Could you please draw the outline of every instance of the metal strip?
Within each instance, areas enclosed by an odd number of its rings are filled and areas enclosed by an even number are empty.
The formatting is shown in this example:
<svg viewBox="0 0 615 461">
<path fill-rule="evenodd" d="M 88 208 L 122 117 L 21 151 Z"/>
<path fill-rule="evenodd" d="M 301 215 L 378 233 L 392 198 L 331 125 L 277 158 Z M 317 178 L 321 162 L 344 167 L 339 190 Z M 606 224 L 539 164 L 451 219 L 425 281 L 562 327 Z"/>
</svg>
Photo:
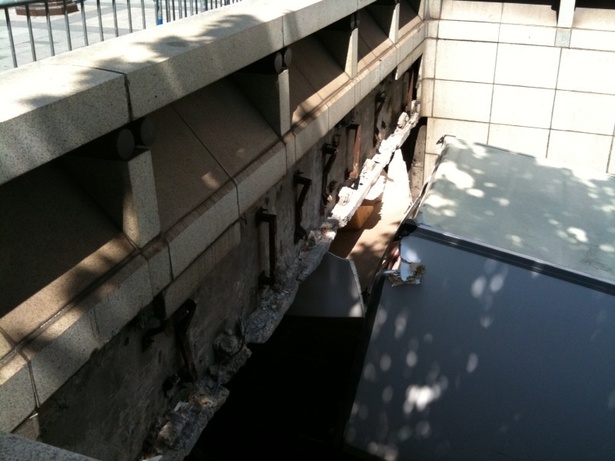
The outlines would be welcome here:
<svg viewBox="0 0 615 461">
<path fill-rule="evenodd" d="M 493 246 L 440 231 L 425 225 L 418 225 L 415 230 L 411 232 L 412 236 L 432 241 L 479 255 L 526 269 L 536 273 L 549 276 L 615 296 L 615 283 L 606 280 L 594 278 L 573 270 L 523 255 L 503 250 Z M 408 220 L 403 223 L 412 222 Z"/>
</svg>

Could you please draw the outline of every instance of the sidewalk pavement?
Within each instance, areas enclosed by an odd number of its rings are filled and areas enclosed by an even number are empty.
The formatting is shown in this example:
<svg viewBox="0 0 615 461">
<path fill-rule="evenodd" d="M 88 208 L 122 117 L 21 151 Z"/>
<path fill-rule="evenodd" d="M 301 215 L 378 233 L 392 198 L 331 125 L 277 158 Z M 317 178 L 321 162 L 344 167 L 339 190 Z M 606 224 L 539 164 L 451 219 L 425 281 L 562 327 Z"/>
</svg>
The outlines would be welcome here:
<svg viewBox="0 0 615 461">
<path fill-rule="evenodd" d="M 46 16 L 30 16 L 30 21 L 33 40 L 31 42 L 27 15 L 18 13 L 15 7 L 9 8 L 9 24 L 7 22 L 4 10 L 0 13 L 0 72 L 14 68 L 10 44 L 9 25 L 12 32 L 18 66 L 65 52 L 91 44 L 110 39 L 157 25 L 155 0 L 82 0 L 76 2 L 78 11 L 67 14 L 53 15 L 49 16 L 49 24 Z M 162 0 L 163 23 L 195 14 L 197 1 L 199 12 L 224 4 L 219 0 Z M 32 42 L 34 43 L 35 58 L 32 52 Z M 85 16 L 85 31 L 83 25 Z M 98 12 L 100 9 L 100 21 Z M 51 28 L 51 40 L 49 30 Z M 53 53 L 51 46 L 53 42 Z"/>
</svg>

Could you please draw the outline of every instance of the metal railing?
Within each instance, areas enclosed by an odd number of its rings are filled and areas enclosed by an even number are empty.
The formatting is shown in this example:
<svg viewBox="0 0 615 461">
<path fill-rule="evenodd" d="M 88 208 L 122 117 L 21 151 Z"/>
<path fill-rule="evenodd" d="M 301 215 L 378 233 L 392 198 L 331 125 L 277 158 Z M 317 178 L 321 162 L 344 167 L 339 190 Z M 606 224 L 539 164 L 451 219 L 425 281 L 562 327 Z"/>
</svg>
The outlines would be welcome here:
<svg viewBox="0 0 615 461">
<path fill-rule="evenodd" d="M 0 22 L 0 72 L 30 62 L 36 61 L 84 46 L 197 14 L 241 1 L 240 0 L 52 0 L 0 0 L 0 8 L 4 11 Z"/>
</svg>

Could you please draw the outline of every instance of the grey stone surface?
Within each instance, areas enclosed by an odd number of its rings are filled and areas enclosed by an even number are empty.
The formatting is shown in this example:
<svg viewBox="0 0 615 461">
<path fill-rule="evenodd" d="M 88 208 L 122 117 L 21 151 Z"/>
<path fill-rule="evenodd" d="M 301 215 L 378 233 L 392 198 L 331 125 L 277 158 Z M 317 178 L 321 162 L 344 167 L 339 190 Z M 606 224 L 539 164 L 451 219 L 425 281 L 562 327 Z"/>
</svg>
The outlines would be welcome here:
<svg viewBox="0 0 615 461">
<path fill-rule="evenodd" d="M 95 461 L 94 459 L 49 445 L 15 435 L 0 432 L 0 458 L 4 461 L 39 461 L 43 460 L 52 461 Z"/>
<path fill-rule="evenodd" d="M 133 119 L 139 118 L 165 106 L 182 97 L 202 88 L 260 58 L 283 47 L 282 18 L 283 10 L 277 5 L 265 5 L 258 9 L 246 2 L 234 5 L 230 8 L 211 11 L 205 16 L 199 15 L 166 24 L 162 27 L 143 31 L 120 37 L 112 41 L 94 45 L 57 57 L 63 62 L 71 62 L 125 74 L 128 84 Z M 201 68 L 204 72 L 194 72 Z"/>
<path fill-rule="evenodd" d="M 256 108 L 234 82 L 230 79 L 224 79 L 174 103 L 173 107 L 183 119 L 186 124 L 222 167 L 229 176 L 234 176 L 259 156 L 258 155 L 278 140 L 278 136 Z"/>
<path fill-rule="evenodd" d="M 0 276 L 4 284 L 12 289 L 0 291 L 0 326 L 17 343 L 54 315 L 74 297 L 102 276 L 134 250 L 127 240 L 100 209 L 56 161 L 36 169 L 0 187 L 0 215 L 7 218 L 0 223 Z"/>
<path fill-rule="evenodd" d="M 357 87 L 353 85 L 354 86 L 346 86 L 329 98 L 328 98 L 326 103 L 329 108 L 328 124 L 328 129 L 331 130 L 345 117 L 354 109 L 358 101 L 356 95 Z"/>
<path fill-rule="evenodd" d="M 306 79 L 310 87 L 317 92 L 321 99 L 325 100 L 329 97 L 336 91 L 349 81 L 349 77 L 341 66 L 335 61 L 331 55 L 316 37 L 308 37 L 293 45 L 293 64 L 291 67 L 291 72 L 298 70 Z M 313 69 L 318 69 L 317 73 Z"/>
<path fill-rule="evenodd" d="M 151 242 L 144 248 L 142 253 L 147 261 L 149 270 L 149 275 L 152 292 L 154 296 L 160 292 L 166 286 L 170 283 L 172 279 L 170 257 L 168 245 L 166 241 L 160 238 Z"/>
<path fill-rule="evenodd" d="M 322 98 L 310 84 L 303 74 L 296 67 L 290 74 L 290 99 L 291 123 L 293 127 L 299 123 L 323 105 Z"/>
<path fill-rule="evenodd" d="M 240 211 L 248 214 L 261 201 L 279 212 L 285 231 L 292 221 L 294 201 L 284 174 L 300 162 L 312 171 L 315 159 L 322 159 L 317 144 L 344 115 L 354 109 L 360 91 L 349 85 L 350 77 L 315 37 L 304 39 L 307 32 L 356 10 L 357 2 L 317 2 L 309 0 L 289 7 L 280 3 L 254 2 L 262 8 L 245 10 L 229 17 L 217 12 L 205 21 L 190 19 L 174 25 L 140 33 L 48 60 L 52 82 L 59 81 L 62 71 L 70 70 L 70 78 L 34 111 L 24 110 L 24 116 L 68 120 L 68 127 L 50 124 L 60 139 L 72 128 L 81 137 L 36 164 L 45 163 L 151 110 L 158 127 L 158 138 L 151 148 L 119 168 L 119 194 L 112 190 L 110 179 L 102 170 L 98 171 L 106 198 L 91 200 L 63 169 L 68 163 L 55 162 L 23 177 L 28 180 L 16 189 L 21 200 L 11 203 L 14 188 L 21 178 L 2 185 L 3 209 L 18 220 L 2 226 L 3 235 L 21 234 L 24 238 L 14 247 L 27 250 L 30 241 L 34 255 L 48 255 L 52 244 L 58 258 L 50 258 L 52 267 L 39 277 L 41 284 L 27 289 L 20 300 L 45 309 L 32 309 L 31 324 L 21 308 L 1 317 L 2 326 L 16 341 L 28 340 L 24 352 L 31 365 L 34 388 L 43 406 L 89 360 L 93 352 L 115 338 L 156 293 L 163 291 L 172 311 L 195 292 L 220 261 L 242 243 Z M 300 65 L 287 71 L 289 91 L 280 86 L 280 127 L 276 131 L 226 75 L 285 45 L 282 38 L 284 33 L 298 44 Z M 378 85 L 380 76 L 397 66 L 398 50 L 393 48 L 378 55 L 368 52 L 364 75 L 356 82 L 366 95 Z M 292 232 L 280 232 L 281 272 L 293 251 Z M 268 299 L 285 310 L 298 282 L 292 280 L 287 291 L 272 294 Z M 262 236 L 255 225 L 246 230 L 254 242 L 245 243 L 245 253 L 252 258 Z M 289 133 L 290 121 L 282 122 L 282 112 L 292 99 L 296 126 Z M 71 159 L 86 164 L 94 171 L 102 164 L 99 160 Z M 76 96 L 69 87 L 72 78 L 81 85 Z M 25 209 L 36 222 L 19 222 Z M 83 120 L 84 111 L 95 112 L 99 118 Z M 268 265 L 253 257 L 250 269 Z M 40 270 L 35 263 L 23 265 L 26 271 Z M 160 230 L 169 243 L 154 238 Z M 241 293 L 254 295 L 247 283 Z M 57 246 L 54 236 L 71 247 Z M 231 320 L 218 317 L 214 326 Z M 289 9 L 293 11 L 282 21 L 282 15 Z M 319 201 L 316 197 L 309 206 L 316 207 Z M 121 230 L 142 250 L 134 247 Z M 3 274 L 7 260 L 0 261 Z M 46 69 L 41 63 L 31 67 Z M 65 118 L 65 110 L 75 111 Z"/>
<path fill-rule="evenodd" d="M 219 188 L 231 179 L 228 175 L 202 144 L 173 108 L 169 106 L 151 115 L 156 122 L 158 129 L 158 138 L 151 149 L 152 160 L 161 227 L 162 231 L 166 231 L 204 201 L 211 197 Z"/>
<path fill-rule="evenodd" d="M 13 346 L 12 344 L 8 339 L 8 334 L 6 337 L 4 333 L 0 328 L 0 360 L 1 360 L 6 356 L 13 350 Z"/>
<path fill-rule="evenodd" d="M 281 141 L 274 146 L 259 157 L 233 179 L 236 182 L 239 205 L 239 213 L 243 214 L 270 189 L 279 181 L 283 178 L 287 171 L 286 166 L 287 158 L 286 147 Z"/>
<path fill-rule="evenodd" d="M 34 411 L 36 405 L 33 388 L 27 363 L 21 355 L 14 351 L 0 361 L 0 407 L 2 410 L 2 417 L 0 417 L 0 434 L 10 431 L 27 417 L 30 413 Z M 3 461 L 6 458 L 0 457 Z M 0 456 L 2 452 L 0 448 Z"/>
<path fill-rule="evenodd" d="M 194 295 L 197 289 L 204 279 L 214 268 L 233 248 L 239 244 L 240 238 L 239 224 L 234 224 L 219 237 L 219 238 L 194 260 L 190 266 L 182 273 L 177 276 L 165 291 L 164 296 L 167 309 L 167 315 L 171 315 L 184 302 L 190 297 Z"/>
<path fill-rule="evenodd" d="M 326 133 L 329 125 L 328 120 L 328 107 L 325 106 L 314 113 L 312 117 L 302 120 L 300 123 L 293 127 L 293 134 L 295 135 L 296 147 L 296 159 L 298 160 L 322 138 Z"/>
<path fill-rule="evenodd" d="M 24 350 L 30 364 L 37 396 L 39 403 L 43 403 L 52 395 L 82 366 L 88 361 L 92 352 L 102 346 L 96 331 L 96 320 L 92 311 L 83 312 L 78 306 L 61 314 L 59 318 L 38 335 Z"/>
<path fill-rule="evenodd" d="M 352 1 L 345 2 L 335 1 L 323 2 L 311 0 L 300 0 L 287 5 L 286 11 L 283 18 L 284 22 L 284 43 L 288 45 L 312 34 L 329 24 L 334 22 L 356 11 L 358 6 L 356 2 Z"/>
<path fill-rule="evenodd" d="M 282 135 L 288 132 L 290 128 L 289 85 L 289 71 L 286 69 L 279 74 L 271 74 L 251 72 L 239 72 L 234 75 L 234 78 L 258 110 L 278 135 Z"/>
<path fill-rule="evenodd" d="M 380 82 L 380 73 L 381 69 L 378 62 L 373 62 L 370 66 L 364 67 L 358 73 L 356 80 L 358 87 L 358 92 L 356 96 L 357 100 L 360 101 L 364 99 L 373 89 L 377 87 Z"/>
<path fill-rule="evenodd" d="M 288 171 L 295 164 L 296 160 L 296 146 L 294 134 L 293 135 L 292 131 L 283 136 L 283 141 L 286 147 L 287 163 L 286 167 Z"/>
<path fill-rule="evenodd" d="M 137 246 L 142 247 L 153 238 L 160 233 L 160 226 L 152 165 L 150 151 L 139 149 L 135 157 L 127 161 L 116 159 L 86 157 L 82 155 L 69 155 L 62 158 L 63 164 L 67 166 L 75 178 L 90 194 L 105 211 L 113 221 Z"/>
<path fill-rule="evenodd" d="M 122 235 L 106 243 L 99 249 L 91 254 L 40 290 L 33 294 L 29 299 L 13 309 L 0 319 L 0 325 L 12 339 L 15 343 L 19 343 L 51 319 L 76 297 L 115 267 L 131 253 L 134 249 Z"/>
<path fill-rule="evenodd" d="M 209 199 L 194 210 L 189 215 L 168 231 L 165 235 L 169 244 L 172 271 L 173 277 L 179 276 L 198 255 L 204 251 L 234 222 L 239 218 L 237 190 L 233 182 L 229 182 L 223 186 Z"/>
<path fill-rule="evenodd" d="M 128 188 L 123 203 L 123 230 L 137 246 L 142 247 L 160 233 L 160 222 L 158 212 L 158 206 L 150 151 L 144 151 L 126 163 Z"/>
<path fill-rule="evenodd" d="M 76 307 L 83 309 L 91 309 L 95 316 L 97 334 L 103 344 L 109 341 L 130 321 L 135 317 L 142 308 L 152 301 L 153 297 L 152 289 L 149 278 L 149 272 L 147 261 L 140 255 L 130 261 L 85 300 Z"/>
<path fill-rule="evenodd" d="M 0 73 L 0 97 L 3 107 L 0 119 L 0 156 L 3 160 L 0 166 L 0 184 L 54 159 L 67 152 L 128 122 L 129 117 L 123 76 L 98 69 L 86 68 L 79 65 L 49 65 L 45 61 Z"/>
</svg>

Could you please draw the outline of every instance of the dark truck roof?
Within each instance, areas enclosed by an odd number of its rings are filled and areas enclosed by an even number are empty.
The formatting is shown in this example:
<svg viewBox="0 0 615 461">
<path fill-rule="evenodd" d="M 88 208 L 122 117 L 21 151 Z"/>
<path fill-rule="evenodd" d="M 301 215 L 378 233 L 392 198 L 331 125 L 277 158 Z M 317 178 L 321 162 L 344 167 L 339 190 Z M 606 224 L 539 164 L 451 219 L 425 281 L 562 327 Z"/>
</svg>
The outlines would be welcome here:
<svg viewBox="0 0 615 461">
<path fill-rule="evenodd" d="M 450 234 L 491 246 L 594 278 L 615 284 L 615 177 L 607 174 L 570 169 L 546 160 L 448 136 L 443 138 L 443 151 L 427 189 L 414 211 L 416 223 Z"/>
<path fill-rule="evenodd" d="M 389 461 L 413 459 L 467 460 L 536 459 L 547 461 L 615 460 L 615 238 L 613 220 L 615 189 L 613 177 L 558 168 L 539 159 L 448 137 L 431 181 L 398 230 L 371 291 L 366 315 L 369 333 L 353 406 L 344 435 L 348 449 Z"/>
</svg>

